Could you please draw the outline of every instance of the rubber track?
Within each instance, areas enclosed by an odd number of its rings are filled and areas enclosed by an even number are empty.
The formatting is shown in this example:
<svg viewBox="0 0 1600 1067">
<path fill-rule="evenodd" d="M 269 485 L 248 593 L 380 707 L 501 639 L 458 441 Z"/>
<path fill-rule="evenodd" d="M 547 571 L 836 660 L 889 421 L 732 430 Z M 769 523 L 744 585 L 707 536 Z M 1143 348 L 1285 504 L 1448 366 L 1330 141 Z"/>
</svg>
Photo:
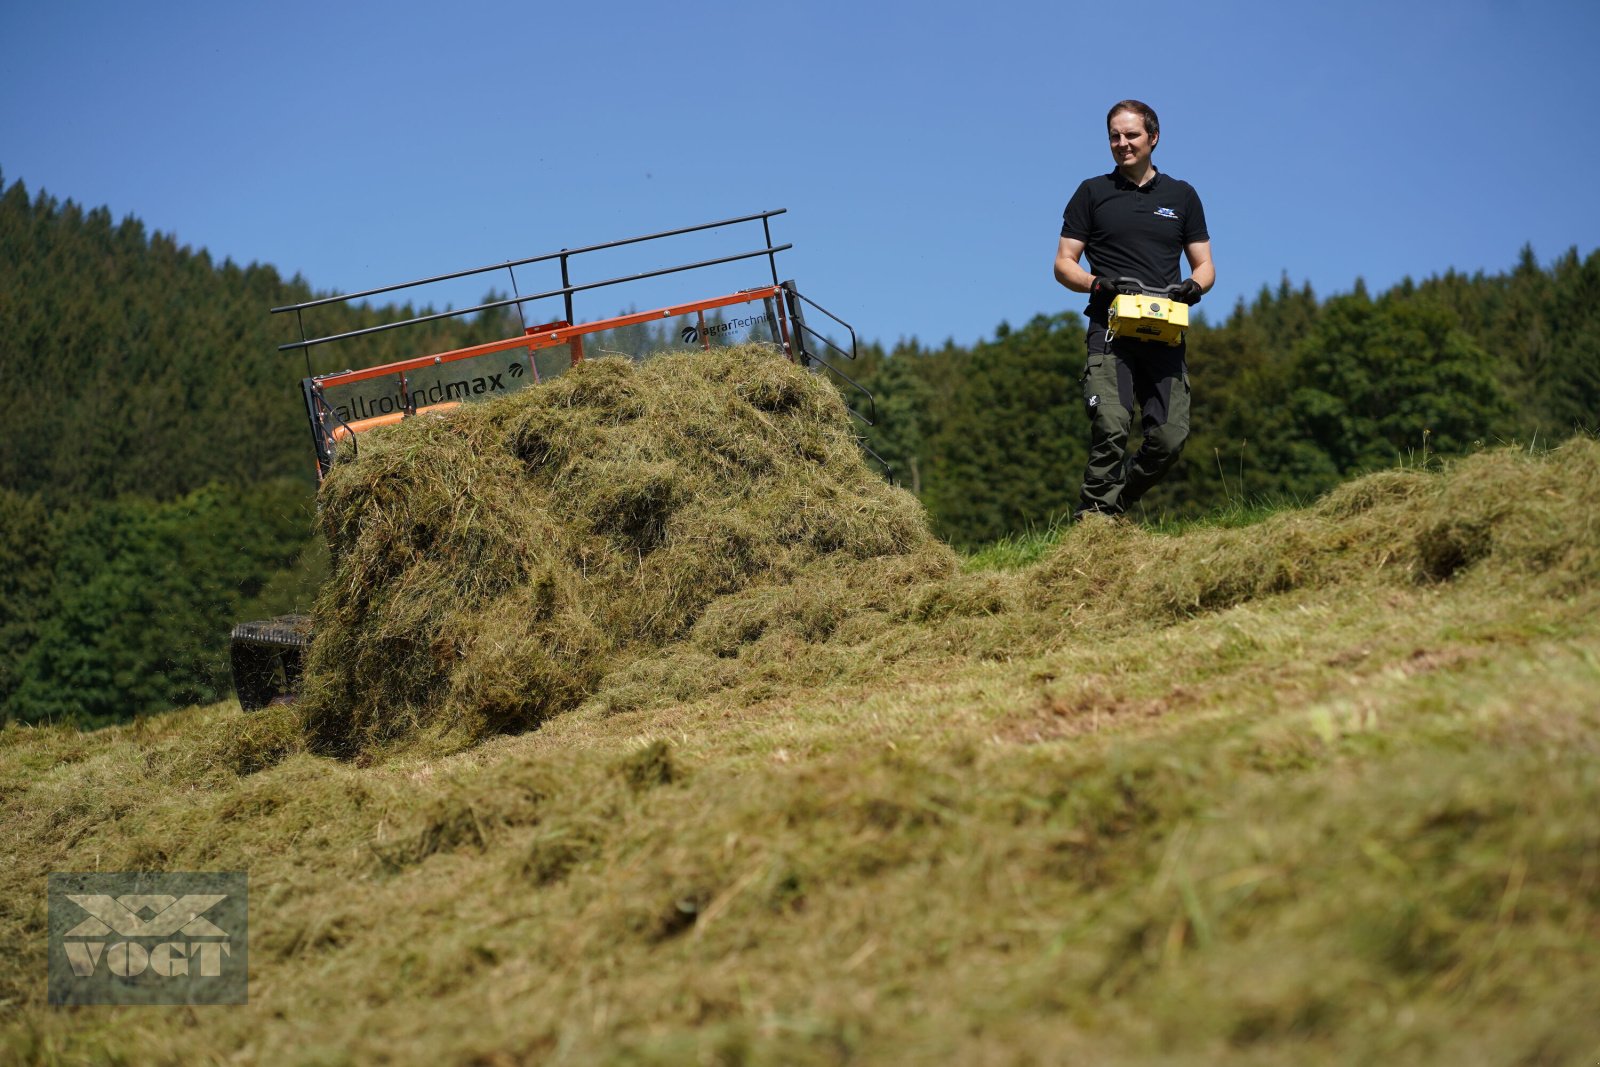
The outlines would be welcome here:
<svg viewBox="0 0 1600 1067">
<path fill-rule="evenodd" d="M 230 654 L 235 690 L 243 710 L 256 710 L 282 698 L 292 699 L 298 693 L 305 651 L 311 641 L 312 627 L 310 616 L 290 615 L 236 624 L 231 633 Z"/>
</svg>

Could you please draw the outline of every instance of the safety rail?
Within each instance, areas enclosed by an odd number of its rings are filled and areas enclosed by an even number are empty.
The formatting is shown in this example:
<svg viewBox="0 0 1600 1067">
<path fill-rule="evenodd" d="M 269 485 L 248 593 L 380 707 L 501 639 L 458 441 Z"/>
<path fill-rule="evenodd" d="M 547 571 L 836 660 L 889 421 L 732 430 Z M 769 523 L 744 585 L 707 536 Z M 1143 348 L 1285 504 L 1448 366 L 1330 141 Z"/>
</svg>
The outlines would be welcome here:
<svg viewBox="0 0 1600 1067">
<path fill-rule="evenodd" d="M 766 256 L 773 286 L 779 285 L 775 254 L 793 248 L 792 244 L 771 245 L 770 218 L 788 211 L 784 207 L 774 210 L 549 253 L 352 293 L 319 298 L 296 304 L 271 308 L 271 314 L 296 313 L 302 339 L 277 346 L 279 351 L 291 351 L 418 324 L 508 307 L 557 296 L 563 296 L 567 323 L 576 321 L 572 296 L 577 293 L 697 269 Z M 509 298 L 316 338 L 307 338 L 304 331 L 303 312 L 311 308 L 353 301 L 432 284 L 506 270 L 515 294 L 517 290 L 515 267 L 558 260 L 563 286 L 539 293 Z M 571 283 L 570 264 L 575 256 L 756 221 L 762 221 L 765 247 L 737 254 L 576 285 Z"/>
<path fill-rule="evenodd" d="M 790 284 L 786 288 L 789 307 L 789 316 L 799 336 L 797 348 L 802 366 L 817 364 L 842 379 L 865 397 L 869 406 L 869 413 L 865 415 L 850 407 L 850 412 L 869 426 L 876 425 L 875 398 L 865 387 L 806 347 L 803 340 L 808 337 L 819 342 L 848 359 L 856 360 L 858 352 L 857 336 L 852 326 L 802 294 Z M 850 335 L 850 351 L 846 351 L 828 337 L 810 328 L 805 321 L 802 303 L 815 309 L 844 328 Z"/>
<path fill-rule="evenodd" d="M 708 326 L 706 314 L 727 308 L 760 303 L 765 311 L 741 322 L 764 323 L 773 344 L 800 366 L 824 368 L 865 399 L 866 413 L 847 405 L 852 414 L 870 426 L 876 423 L 875 399 L 867 389 L 822 355 L 821 348 L 854 361 L 858 342 L 852 326 L 799 292 L 793 281 L 779 281 L 775 256 L 793 245 L 772 245 L 770 219 L 786 211 L 780 209 L 534 256 L 508 262 L 272 308 L 272 314 L 295 313 L 301 339 L 277 346 L 279 351 L 305 350 L 308 370 L 302 386 L 315 446 L 319 477 L 326 474 L 339 444 L 355 449 L 357 435 L 419 414 L 442 413 L 479 394 L 507 392 L 542 381 L 536 352 L 567 345 L 572 367 L 584 360 L 584 338 L 647 323 L 692 317 L 697 325 L 684 327 L 685 343 L 697 338 L 709 350 L 713 330 L 720 332 L 729 325 L 720 319 Z M 561 288 L 489 301 L 456 310 L 424 314 L 323 336 L 308 336 L 302 314 L 307 310 L 504 270 L 517 293 L 516 267 L 555 261 L 560 265 Z M 310 365 L 310 348 L 382 332 L 514 306 L 523 322 L 521 334 L 484 343 L 411 357 L 362 368 L 315 374 Z M 578 323 L 575 318 L 573 294 L 762 257 L 767 259 L 771 283 L 720 295 Z M 572 282 L 571 260 L 585 254 L 760 221 L 765 244 L 758 249 L 578 284 Z M 528 327 L 522 304 L 562 296 L 565 318 Z M 849 350 L 805 324 L 807 306 L 849 333 Z M 517 353 L 512 363 L 465 363 L 500 353 Z M 327 391 L 344 389 L 342 404 L 334 402 Z"/>
</svg>

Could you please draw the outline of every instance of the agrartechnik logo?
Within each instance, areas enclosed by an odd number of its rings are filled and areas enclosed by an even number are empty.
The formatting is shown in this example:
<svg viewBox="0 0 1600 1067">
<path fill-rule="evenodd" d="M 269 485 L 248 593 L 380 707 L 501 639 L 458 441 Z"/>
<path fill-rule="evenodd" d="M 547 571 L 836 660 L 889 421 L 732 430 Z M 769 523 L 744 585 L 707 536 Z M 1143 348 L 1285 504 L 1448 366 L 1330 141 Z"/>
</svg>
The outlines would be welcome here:
<svg viewBox="0 0 1600 1067">
<path fill-rule="evenodd" d="M 771 314 L 759 314 L 751 316 L 735 318 L 705 323 L 703 329 L 695 324 L 686 325 L 680 331 L 680 340 L 687 345 L 700 342 L 703 338 L 708 341 L 723 339 L 727 335 L 749 329 L 758 324 L 765 324 L 771 326 L 772 318 Z"/>
<path fill-rule="evenodd" d="M 48 999 L 51 1004 L 241 1004 L 247 1001 L 247 876 L 245 872 L 96 872 L 50 874 L 48 881 L 49 972 Z"/>
</svg>

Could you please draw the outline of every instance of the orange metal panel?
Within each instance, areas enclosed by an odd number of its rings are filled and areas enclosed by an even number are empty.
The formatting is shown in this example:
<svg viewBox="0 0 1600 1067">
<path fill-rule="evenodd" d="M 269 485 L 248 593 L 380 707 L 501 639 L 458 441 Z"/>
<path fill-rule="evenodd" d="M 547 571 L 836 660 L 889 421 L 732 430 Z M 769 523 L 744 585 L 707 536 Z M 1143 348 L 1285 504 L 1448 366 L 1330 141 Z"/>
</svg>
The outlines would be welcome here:
<svg viewBox="0 0 1600 1067">
<path fill-rule="evenodd" d="M 778 286 L 765 286 L 722 296 L 599 320 L 574 326 L 553 325 L 547 333 L 543 327 L 536 328 L 525 335 L 430 355 L 422 356 L 369 368 L 321 376 L 316 379 L 318 385 L 324 388 L 340 386 L 439 364 L 520 348 L 534 350 L 577 342 L 578 346 L 574 351 L 574 364 L 581 359 L 581 338 L 590 333 L 744 303 L 749 303 L 776 296 L 782 291 Z M 786 347 L 788 343 L 788 327 L 779 298 L 780 322 Z"/>
</svg>

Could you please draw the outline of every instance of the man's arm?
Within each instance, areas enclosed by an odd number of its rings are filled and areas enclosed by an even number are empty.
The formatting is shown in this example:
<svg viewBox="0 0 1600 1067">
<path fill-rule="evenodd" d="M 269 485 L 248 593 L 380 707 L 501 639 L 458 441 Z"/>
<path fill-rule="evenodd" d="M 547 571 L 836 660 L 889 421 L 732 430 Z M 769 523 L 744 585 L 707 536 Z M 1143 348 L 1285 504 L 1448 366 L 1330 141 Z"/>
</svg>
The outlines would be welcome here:
<svg viewBox="0 0 1600 1067">
<path fill-rule="evenodd" d="M 1191 276 L 1203 293 L 1211 289 L 1215 281 L 1215 272 L 1211 257 L 1211 248 L 1209 239 L 1186 244 L 1184 251 L 1190 267 Z M 1058 278 L 1060 269 L 1058 260 Z"/>
<path fill-rule="evenodd" d="M 1079 262 L 1084 252 L 1085 242 L 1075 238 L 1062 237 L 1059 241 L 1054 270 L 1056 281 L 1073 292 L 1089 293 L 1094 281 L 1093 276 L 1083 269 Z"/>
</svg>

